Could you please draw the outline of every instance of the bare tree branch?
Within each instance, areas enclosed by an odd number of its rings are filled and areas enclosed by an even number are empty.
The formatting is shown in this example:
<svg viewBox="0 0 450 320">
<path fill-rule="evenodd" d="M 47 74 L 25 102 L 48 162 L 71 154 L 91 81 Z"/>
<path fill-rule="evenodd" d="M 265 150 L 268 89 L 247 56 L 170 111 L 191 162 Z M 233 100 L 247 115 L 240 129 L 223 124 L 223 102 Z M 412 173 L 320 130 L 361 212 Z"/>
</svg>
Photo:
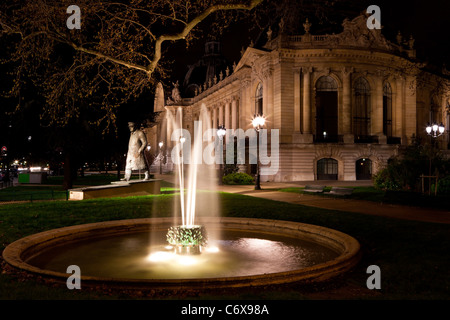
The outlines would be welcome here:
<svg viewBox="0 0 450 320">
<path fill-rule="evenodd" d="M 147 68 L 147 72 L 151 74 L 155 69 L 161 57 L 161 46 L 164 41 L 173 41 L 183 39 L 190 33 L 192 29 L 214 12 L 222 10 L 250 10 L 257 6 L 263 0 L 252 0 L 249 5 L 240 4 L 218 5 L 207 8 L 204 12 L 189 22 L 182 31 L 176 34 L 170 35 L 162 35 L 156 40 L 153 60 Z"/>
<path fill-rule="evenodd" d="M 249 12 L 264 0 L 201 0 L 194 3 L 190 0 L 139 0 L 110 2 L 98 0 L 77 0 L 77 4 L 82 10 L 82 30 L 69 30 L 66 26 L 68 3 L 60 0 L 5 0 L 0 6 L 0 39 L 4 38 L 9 47 L 5 52 L 10 58 L 2 58 L 15 66 L 15 78 L 11 94 L 20 95 L 21 85 L 25 78 L 32 79 L 36 86 L 41 88 L 47 101 L 42 118 L 64 125 L 72 117 L 77 117 L 80 104 L 95 105 L 105 113 L 97 122 L 114 123 L 117 107 L 148 90 L 158 80 L 166 75 L 163 51 L 171 47 L 163 47 L 164 43 L 182 40 L 190 41 L 195 35 L 194 29 L 214 13 L 237 10 Z"/>
<path fill-rule="evenodd" d="M 97 56 L 126 67 L 146 72 L 150 78 L 155 70 L 161 58 L 162 52 L 162 44 L 166 41 L 173 41 L 185 39 L 188 34 L 200 23 L 205 20 L 208 16 L 217 11 L 226 10 L 250 10 L 254 8 L 264 0 L 252 0 L 250 4 L 225 4 L 212 6 L 208 8 L 202 13 L 187 23 L 183 30 L 178 33 L 170 35 L 162 35 L 157 38 L 155 42 L 153 58 L 147 66 L 138 65 L 106 55 L 98 51 L 85 48 L 74 44 L 75 43 L 68 42 L 75 50 Z M 146 31 L 154 37 L 152 33 L 147 28 L 143 27 Z"/>
</svg>

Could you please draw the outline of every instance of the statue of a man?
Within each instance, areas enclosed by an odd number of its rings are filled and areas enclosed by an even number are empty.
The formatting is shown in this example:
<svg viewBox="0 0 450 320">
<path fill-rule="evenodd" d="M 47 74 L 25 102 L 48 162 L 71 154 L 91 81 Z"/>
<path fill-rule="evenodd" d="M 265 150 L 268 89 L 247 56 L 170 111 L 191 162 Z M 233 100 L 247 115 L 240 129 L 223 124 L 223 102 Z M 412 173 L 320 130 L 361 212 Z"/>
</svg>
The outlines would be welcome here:
<svg viewBox="0 0 450 320">
<path fill-rule="evenodd" d="M 145 161 L 143 152 L 147 145 L 147 140 L 145 135 L 143 131 L 139 130 L 134 122 L 128 122 L 128 126 L 130 131 L 130 136 L 126 161 L 125 174 L 124 180 L 129 181 L 131 177 L 132 170 L 145 170 L 145 175 L 144 180 L 149 180 L 149 175 L 148 168 Z"/>
</svg>

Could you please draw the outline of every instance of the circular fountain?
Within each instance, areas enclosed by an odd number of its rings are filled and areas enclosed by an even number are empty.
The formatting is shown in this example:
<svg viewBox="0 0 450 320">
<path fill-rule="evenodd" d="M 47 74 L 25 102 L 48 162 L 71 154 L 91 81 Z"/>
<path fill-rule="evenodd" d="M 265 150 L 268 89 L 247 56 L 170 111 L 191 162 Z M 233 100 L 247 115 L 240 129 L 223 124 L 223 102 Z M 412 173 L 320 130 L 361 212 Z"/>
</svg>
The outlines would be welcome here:
<svg viewBox="0 0 450 320">
<path fill-rule="evenodd" d="M 2 256 L 9 265 L 41 276 L 65 282 L 70 275 L 68 267 L 75 265 L 80 268 L 82 286 L 103 286 L 144 290 L 177 290 L 204 291 L 208 289 L 231 289 L 327 280 L 349 270 L 357 263 L 359 255 L 359 242 L 349 235 L 328 228 L 289 221 L 211 216 L 206 218 L 205 212 L 209 214 L 219 212 L 217 192 L 209 192 L 206 200 L 199 201 L 196 197 L 198 186 L 198 176 L 202 177 L 204 190 L 214 191 L 217 183 L 212 177 L 216 177 L 215 162 L 207 158 L 200 169 L 200 157 L 206 154 L 201 147 L 206 140 L 202 129 L 194 130 L 196 134 L 191 148 L 189 133 L 181 124 L 181 108 L 174 117 L 169 111 L 166 115 L 171 128 L 175 128 L 171 141 L 180 141 L 172 150 L 172 159 L 176 165 L 176 175 L 180 192 L 178 207 L 181 217 L 120 220 L 66 227 L 35 234 L 16 241 L 5 248 Z M 201 114 L 206 124 L 212 124 L 204 105 Z M 188 176 L 185 181 L 184 160 L 189 164 Z M 214 143 L 205 150 L 216 150 Z M 183 154 L 192 155 L 191 159 L 186 159 Z M 222 154 L 220 147 L 215 154 Z"/>
<path fill-rule="evenodd" d="M 25 237 L 11 244 L 4 250 L 3 255 L 6 262 L 13 267 L 59 281 L 66 281 L 70 275 L 66 270 L 69 265 L 79 265 L 81 272 L 81 282 L 83 286 L 94 286 L 105 285 L 116 288 L 161 290 L 180 289 L 198 290 L 255 287 L 291 283 L 321 281 L 329 279 L 349 270 L 357 263 L 359 254 L 359 244 L 355 239 L 338 231 L 317 226 L 287 221 L 223 217 L 221 218 L 203 218 L 201 223 L 214 233 L 221 235 L 218 239 L 211 239 L 200 255 L 179 255 L 163 241 L 148 246 L 150 236 L 162 237 L 173 224 L 173 218 L 155 218 L 112 221 L 60 228 Z"/>
</svg>

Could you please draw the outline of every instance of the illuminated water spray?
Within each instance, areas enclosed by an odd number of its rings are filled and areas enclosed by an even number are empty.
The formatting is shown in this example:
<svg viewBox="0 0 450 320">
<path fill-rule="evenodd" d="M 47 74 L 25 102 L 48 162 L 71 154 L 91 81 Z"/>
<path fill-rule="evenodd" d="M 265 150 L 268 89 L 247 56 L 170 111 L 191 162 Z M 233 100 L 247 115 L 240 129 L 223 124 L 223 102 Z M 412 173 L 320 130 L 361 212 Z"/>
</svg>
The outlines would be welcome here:
<svg viewBox="0 0 450 320">
<path fill-rule="evenodd" d="M 170 227 L 167 234 L 167 241 L 176 248 L 176 252 L 180 254 L 197 254 L 201 253 L 202 248 L 206 246 L 208 242 L 205 226 L 196 225 L 195 220 L 196 216 L 198 177 L 198 173 L 199 167 L 202 162 L 203 138 L 204 129 L 208 130 L 211 122 L 206 106 L 202 106 L 200 114 L 201 123 L 207 127 L 194 130 L 194 135 L 191 142 L 191 135 L 183 127 L 182 118 L 183 120 L 182 108 L 178 108 L 174 117 L 168 109 L 167 121 L 172 121 L 171 125 L 174 129 L 171 135 L 171 140 L 177 142 L 175 148 L 175 152 L 172 152 L 173 159 L 177 169 L 178 180 L 180 191 L 180 207 L 182 224 L 177 226 Z M 186 180 L 184 167 L 185 163 L 189 164 L 188 177 Z"/>
</svg>

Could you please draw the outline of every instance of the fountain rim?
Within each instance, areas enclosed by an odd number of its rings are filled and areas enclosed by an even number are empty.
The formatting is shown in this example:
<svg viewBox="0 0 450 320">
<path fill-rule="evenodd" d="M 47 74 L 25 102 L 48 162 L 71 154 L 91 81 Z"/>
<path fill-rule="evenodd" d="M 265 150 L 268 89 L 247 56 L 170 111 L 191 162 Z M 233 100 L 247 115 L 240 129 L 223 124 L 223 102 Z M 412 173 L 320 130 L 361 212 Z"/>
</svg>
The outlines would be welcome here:
<svg viewBox="0 0 450 320">
<path fill-rule="evenodd" d="M 337 251 L 339 255 L 334 259 L 312 266 L 294 270 L 274 273 L 230 277 L 169 279 L 152 279 L 116 278 L 89 276 L 81 275 L 81 284 L 87 286 L 94 286 L 105 285 L 127 289 L 136 288 L 161 289 L 174 288 L 178 289 L 235 288 L 275 285 L 297 282 L 303 282 L 307 283 L 324 281 L 346 272 L 353 268 L 358 262 L 360 258 L 360 244 L 355 238 L 337 230 L 315 225 L 283 220 L 229 217 L 200 217 L 198 224 L 207 225 L 218 224 L 221 229 L 253 231 L 296 237 L 314 242 Z M 44 269 L 29 264 L 25 261 L 35 253 L 50 245 L 72 240 L 80 240 L 98 236 L 98 231 L 103 231 L 103 236 L 136 232 L 139 228 L 148 225 L 174 225 L 174 217 L 169 218 L 149 218 L 118 220 L 84 224 L 53 229 L 30 235 L 20 239 L 8 245 L 3 252 L 3 258 L 11 267 L 57 281 L 66 281 L 71 274 Z"/>
</svg>

